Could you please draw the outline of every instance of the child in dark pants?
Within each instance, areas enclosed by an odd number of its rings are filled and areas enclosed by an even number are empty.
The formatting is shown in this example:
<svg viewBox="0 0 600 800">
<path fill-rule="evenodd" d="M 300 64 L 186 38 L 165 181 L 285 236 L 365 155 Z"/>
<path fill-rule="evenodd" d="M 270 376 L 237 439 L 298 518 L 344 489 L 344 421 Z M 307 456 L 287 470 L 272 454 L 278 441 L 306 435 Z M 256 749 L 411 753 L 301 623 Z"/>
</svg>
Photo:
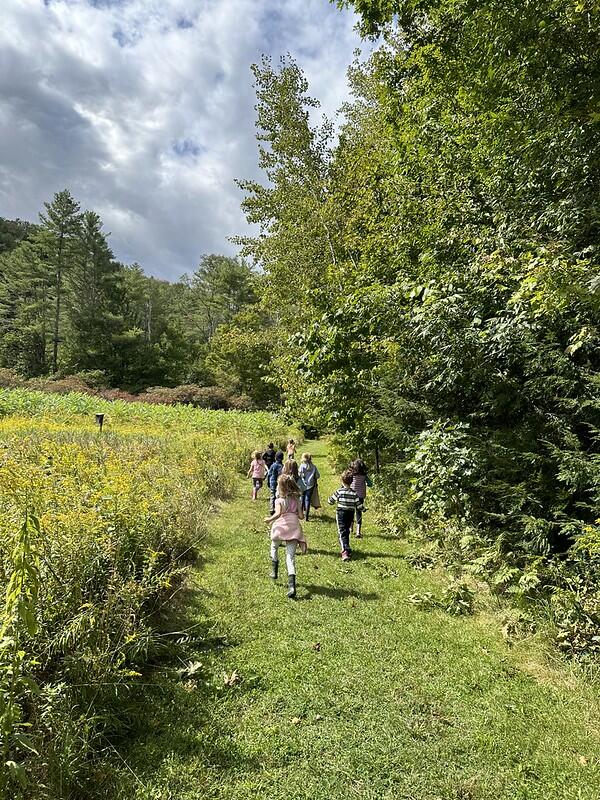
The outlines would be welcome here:
<svg viewBox="0 0 600 800">
<path fill-rule="evenodd" d="M 277 483 L 283 469 L 283 459 L 284 455 L 282 451 L 278 451 L 276 454 L 275 460 L 269 468 L 267 475 L 267 484 L 270 490 L 270 508 L 271 514 L 274 514 L 275 504 L 277 489 Z"/>
<path fill-rule="evenodd" d="M 364 503 L 367 492 L 367 487 L 372 487 L 372 482 L 368 475 L 368 471 L 365 462 L 361 459 L 357 459 L 350 464 L 350 469 L 354 475 L 352 487 Z M 361 528 L 362 524 L 362 516 L 363 510 L 357 508 L 356 515 L 356 538 L 362 538 Z"/>
<path fill-rule="evenodd" d="M 335 491 L 328 499 L 329 505 L 335 505 L 337 502 L 336 517 L 339 538 L 341 549 L 341 556 L 342 560 L 346 561 L 350 559 L 351 552 L 350 543 L 350 537 L 356 511 L 363 509 L 364 505 L 363 501 L 356 492 L 352 488 L 352 483 L 354 476 L 352 470 L 345 470 L 341 476 L 342 486 Z"/>
</svg>

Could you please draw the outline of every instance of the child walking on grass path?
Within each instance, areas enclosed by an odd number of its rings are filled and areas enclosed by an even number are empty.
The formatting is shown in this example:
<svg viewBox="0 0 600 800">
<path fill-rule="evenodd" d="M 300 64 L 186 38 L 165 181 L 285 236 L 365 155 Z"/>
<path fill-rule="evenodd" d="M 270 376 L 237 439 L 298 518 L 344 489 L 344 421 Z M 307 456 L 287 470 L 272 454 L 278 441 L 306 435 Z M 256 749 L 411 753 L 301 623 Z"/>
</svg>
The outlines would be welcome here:
<svg viewBox="0 0 600 800">
<path fill-rule="evenodd" d="M 283 469 L 283 451 L 278 451 L 272 464 L 269 468 L 267 475 L 267 482 L 270 492 L 270 511 L 272 515 L 274 512 L 276 495 L 277 491 L 277 483 Z"/>
<path fill-rule="evenodd" d="M 266 450 L 262 455 L 262 457 L 268 469 L 272 464 L 275 460 L 276 453 L 273 442 L 270 442 Z"/>
<path fill-rule="evenodd" d="M 303 479 L 300 477 L 298 464 L 294 459 L 290 459 L 283 465 L 283 474 L 291 476 L 295 483 L 299 493 L 299 496 L 302 497 L 306 487 Z"/>
<path fill-rule="evenodd" d="M 275 502 L 275 512 L 269 517 L 265 518 L 265 522 L 271 525 L 271 556 L 272 570 L 270 576 L 273 580 L 277 580 L 279 563 L 278 556 L 278 549 L 281 544 L 286 547 L 286 562 L 288 577 L 288 589 L 287 596 L 292 599 L 296 597 L 296 579 L 295 556 L 297 547 L 300 546 L 301 552 L 305 553 L 307 549 L 307 543 L 300 525 L 303 515 L 297 488 L 292 476 L 283 474 L 279 477 L 277 486 L 278 496 Z"/>
<path fill-rule="evenodd" d="M 318 469 L 312 461 L 312 455 L 309 453 L 302 453 L 301 462 L 299 469 L 299 476 L 304 482 L 305 486 L 302 497 L 302 503 L 306 521 L 308 522 L 311 505 L 313 504 L 313 495 L 317 486 L 317 482 L 320 478 L 320 474 Z M 315 508 L 321 507 L 318 499 L 318 489 L 314 498 Z"/>
<path fill-rule="evenodd" d="M 267 470 L 267 468 L 260 451 L 255 451 L 253 455 L 253 459 L 250 465 L 247 477 L 252 478 L 253 487 L 252 494 L 252 500 L 256 501 L 258 495 L 258 491 L 262 488 L 263 483 Z"/>
<path fill-rule="evenodd" d="M 362 500 L 364 504 L 367 492 L 367 487 L 372 487 L 372 482 L 368 475 L 368 471 L 365 462 L 359 458 L 351 463 L 350 468 L 354 475 L 352 483 L 352 488 Z M 362 516 L 364 508 L 356 508 L 356 538 L 362 538 L 361 528 L 362 524 Z"/>
<path fill-rule="evenodd" d="M 341 558 L 345 561 L 349 560 L 351 556 L 350 538 L 352 526 L 354 521 L 355 512 L 360 509 L 362 511 L 364 507 L 364 502 L 352 488 L 352 484 L 354 476 L 352 470 L 348 469 L 341 474 L 342 486 L 335 491 L 328 499 L 329 505 L 335 505 L 337 502 L 336 517 L 337 527 L 341 550 Z"/>
</svg>

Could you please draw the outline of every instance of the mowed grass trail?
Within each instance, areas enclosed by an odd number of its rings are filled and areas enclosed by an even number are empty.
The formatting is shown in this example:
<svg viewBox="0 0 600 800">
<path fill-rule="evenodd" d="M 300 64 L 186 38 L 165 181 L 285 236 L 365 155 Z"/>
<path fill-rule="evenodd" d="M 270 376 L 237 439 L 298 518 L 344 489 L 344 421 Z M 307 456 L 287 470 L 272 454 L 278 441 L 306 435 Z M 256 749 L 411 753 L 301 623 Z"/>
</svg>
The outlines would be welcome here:
<svg viewBox="0 0 600 800">
<path fill-rule="evenodd" d="M 256 505 L 249 500 L 250 482 L 245 481 L 238 497 L 214 519 L 206 557 L 197 574 L 187 621 L 200 623 L 210 641 L 223 644 L 199 652 L 201 680 L 163 676 L 147 689 L 139 727 L 122 751 L 127 767 L 120 772 L 120 785 L 110 797 L 163 800 L 231 799 L 310 800 L 388 799 L 433 800 L 595 800 L 600 797 L 600 709 L 595 688 L 567 670 L 548 668 L 522 645 L 510 651 L 495 625 L 483 614 L 467 619 L 418 610 L 406 600 L 413 593 L 440 589 L 438 575 L 414 571 L 402 558 L 404 543 L 377 529 L 367 513 L 364 539 L 355 542 L 355 559 L 344 565 L 339 558 L 332 508 L 324 507 L 320 519 L 305 526 L 310 554 L 298 558 L 298 601 L 285 598 L 286 569 L 275 586 L 268 578 L 269 558 L 266 528 L 261 521 L 267 510 L 266 489 Z M 322 475 L 322 499 L 338 484 L 327 462 L 324 442 L 310 442 Z"/>
</svg>

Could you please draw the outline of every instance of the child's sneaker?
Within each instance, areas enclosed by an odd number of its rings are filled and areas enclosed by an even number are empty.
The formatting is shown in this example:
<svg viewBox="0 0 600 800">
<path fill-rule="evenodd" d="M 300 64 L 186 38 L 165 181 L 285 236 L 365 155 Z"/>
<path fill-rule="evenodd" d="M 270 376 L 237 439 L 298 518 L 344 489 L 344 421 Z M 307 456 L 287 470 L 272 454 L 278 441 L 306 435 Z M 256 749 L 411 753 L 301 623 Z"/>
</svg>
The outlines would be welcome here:
<svg viewBox="0 0 600 800">
<path fill-rule="evenodd" d="M 350 553 L 346 550 L 345 550 L 341 552 L 341 557 L 343 561 L 346 561 L 350 560 Z"/>
</svg>

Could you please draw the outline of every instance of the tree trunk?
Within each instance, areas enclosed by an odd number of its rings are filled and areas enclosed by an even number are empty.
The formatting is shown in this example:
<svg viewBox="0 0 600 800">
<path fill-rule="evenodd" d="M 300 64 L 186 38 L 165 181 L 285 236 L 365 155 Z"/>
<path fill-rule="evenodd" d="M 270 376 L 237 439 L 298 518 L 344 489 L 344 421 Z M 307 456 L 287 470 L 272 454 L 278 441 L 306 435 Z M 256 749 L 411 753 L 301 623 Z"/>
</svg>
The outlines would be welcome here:
<svg viewBox="0 0 600 800">
<path fill-rule="evenodd" d="M 145 312 L 146 316 L 145 323 L 145 328 L 146 340 L 149 344 L 151 342 L 152 332 L 152 302 L 149 298 L 146 303 L 146 307 Z"/>
<path fill-rule="evenodd" d="M 58 372 L 58 351 L 60 323 L 61 296 L 62 284 L 62 259 L 64 234 L 60 234 L 56 280 L 56 302 L 54 326 L 53 348 L 52 369 L 53 373 Z"/>
</svg>

